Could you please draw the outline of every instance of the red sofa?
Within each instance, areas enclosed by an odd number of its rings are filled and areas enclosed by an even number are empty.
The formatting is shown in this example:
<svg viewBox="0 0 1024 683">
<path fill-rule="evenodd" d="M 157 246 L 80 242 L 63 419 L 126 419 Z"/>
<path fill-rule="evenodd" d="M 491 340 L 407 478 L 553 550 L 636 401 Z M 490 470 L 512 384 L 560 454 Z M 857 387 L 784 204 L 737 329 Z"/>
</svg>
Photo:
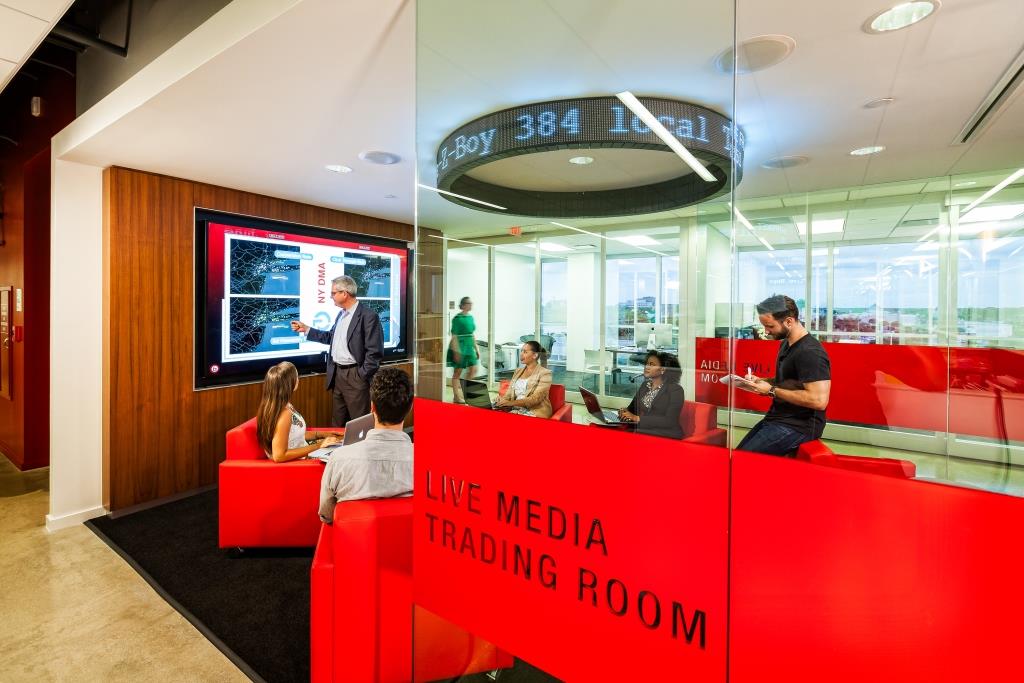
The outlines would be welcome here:
<svg viewBox="0 0 1024 683">
<path fill-rule="evenodd" d="M 413 502 L 412 497 L 345 502 L 336 505 L 333 525 L 322 525 L 311 571 L 311 680 L 315 682 L 338 681 L 396 683 L 434 680 L 512 666 L 512 657 L 494 646 L 420 608 L 415 608 L 415 638 L 412 593 L 412 524 Z"/>
<path fill-rule="evenodd" d="M 725 447 L 727 443 L 727 430 L 718 427 L 717 418 L 717 407 L 706 403 L 691 401 L 685 401 L 679 417 L 679 423 L 685 436 L 681 441 Z"/>
<path fill-rule="evenodd" d="M 320 485 L 324 464 L 317 460 L 297 460 L 284 463 L 275 463 L 267 457 L 257 442 L 256 419 L 252 419 L 226 432 L 226 460 L 219 465 L 219 544 L 220 548 L 237 547 L 311 547 L 316 544 L 321 522 L 318 515 Z M 344 432 L 335 428 L 317 431 Z"/>
<path fill-rule="evenodd" d="M 815 440 L 802 444 L 798 449 L 796 459 L 820 465 L 856 471 L 873 473 L 893 477 L 910 479 L 916 477 L 916 467 L 914 463 L 906 460 L 843 455 L 834 453 L 829 447 L 819 440 Z"/>
<path fill-rule="evenodd" d="M 564 385 L 558 384 L 551 384 L 548 396 L 553 412 L 549 419 L 572 423 L 572 405 L 565 402 L 565 389 Z M 501 380 L 499 387 L 499 395 L 503 397 L 509 385 L 509 380 Z"/>
</svg>

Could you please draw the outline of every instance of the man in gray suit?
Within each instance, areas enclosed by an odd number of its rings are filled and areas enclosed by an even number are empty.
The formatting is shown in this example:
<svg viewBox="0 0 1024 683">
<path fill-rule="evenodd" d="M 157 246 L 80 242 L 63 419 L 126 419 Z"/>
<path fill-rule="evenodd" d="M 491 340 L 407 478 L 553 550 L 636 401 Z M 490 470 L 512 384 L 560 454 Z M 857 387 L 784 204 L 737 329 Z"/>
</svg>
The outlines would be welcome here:
<svg viewBox="0 0 1024 683">
<path fill-rule="evenodd" d="M 332 280 L 331 295 L 334 302 L 341 310 L 329 332 L 313 328 L 299 321 L 291 321 L 291 330 L 305 333 L 308 340 L 330 345 L 330 350 L 326 371 L 326 389 L 332 391 L 333 405 L 332 426 L 343 427 L 350 420 L 370 413 L 370 383 L 382 360 L 383 348 L 383 337 L 380 319 L 373 310 L 365 306 L 360 306 L 357 297 L 357 284 L 351 277 L 343 275 Z"/>
</svg>

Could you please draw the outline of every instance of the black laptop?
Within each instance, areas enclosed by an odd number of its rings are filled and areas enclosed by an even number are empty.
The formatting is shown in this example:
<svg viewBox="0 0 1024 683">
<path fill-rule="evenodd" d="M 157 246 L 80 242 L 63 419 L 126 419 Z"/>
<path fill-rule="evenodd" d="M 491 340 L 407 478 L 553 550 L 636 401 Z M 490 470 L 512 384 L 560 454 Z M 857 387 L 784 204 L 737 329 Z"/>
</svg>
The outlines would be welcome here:
<svg viewBox="0 0 1024 683">
<path fill-rule="evenodd" d="M 507 411 L 512 409 L 508 407 L 495 407 L 492 401 L 486 383 L 482 381 L 478 381 L 461 379 L 461 383 L 465 402 L 469 405 L 490 410 Z"/>
<path fill-rule="evenodd" d="M 602 409 L 599 403 L 597 396 L 592 392 L 582 387 L 578 388 L 588 411 L 593 418 L 604 424 L 615 425 L 633 424 L 619 419 L 617 411 L 609 409 Z"/>
</svg>

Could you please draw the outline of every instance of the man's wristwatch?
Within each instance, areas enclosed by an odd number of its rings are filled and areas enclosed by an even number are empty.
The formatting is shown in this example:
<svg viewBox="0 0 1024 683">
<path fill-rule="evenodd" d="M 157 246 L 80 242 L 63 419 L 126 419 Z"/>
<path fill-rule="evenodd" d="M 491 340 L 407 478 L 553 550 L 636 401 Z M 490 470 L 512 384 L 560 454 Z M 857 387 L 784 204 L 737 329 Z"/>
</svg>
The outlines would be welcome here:
<svg viewBox="0 0 1024 683">
<path fill-rule="evenodd" d="M 768 389 L 767 395 L 768 395 L 774 399 L 775 395 L 776 388 L 773 384 L 773 386 L 770 386 L 769 391 Z"/>
</svg>

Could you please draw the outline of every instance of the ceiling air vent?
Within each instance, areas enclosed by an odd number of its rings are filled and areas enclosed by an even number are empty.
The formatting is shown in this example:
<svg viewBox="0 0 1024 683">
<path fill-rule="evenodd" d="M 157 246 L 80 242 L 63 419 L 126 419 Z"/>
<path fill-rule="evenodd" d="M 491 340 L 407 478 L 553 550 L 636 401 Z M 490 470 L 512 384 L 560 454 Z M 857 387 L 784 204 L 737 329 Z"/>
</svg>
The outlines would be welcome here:
<svg viewBox="0 0 1024 683">
<path fill-rule="evenodd" d="M 964 144 L 973 141 L 995 117 L 998 112 L 1008 103 L 1024 80 L 1024 50 L 1022 50 L 986 96 L 977 109 L 954 140 L 952 144 Z"/>
</svg>

